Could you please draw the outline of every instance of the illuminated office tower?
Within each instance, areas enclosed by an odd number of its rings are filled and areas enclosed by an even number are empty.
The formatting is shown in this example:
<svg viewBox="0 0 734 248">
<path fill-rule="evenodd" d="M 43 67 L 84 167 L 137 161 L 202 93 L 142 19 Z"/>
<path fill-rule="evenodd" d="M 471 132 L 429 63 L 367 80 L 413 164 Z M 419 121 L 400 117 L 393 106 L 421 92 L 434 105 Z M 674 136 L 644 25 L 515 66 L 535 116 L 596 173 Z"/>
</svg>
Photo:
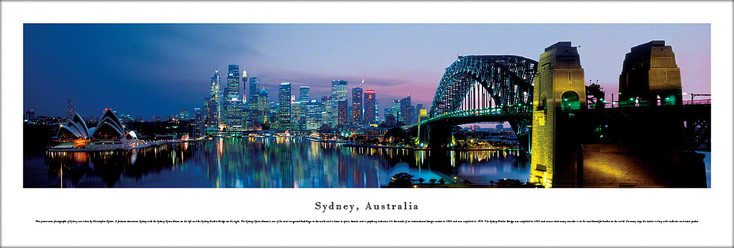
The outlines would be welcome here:
<svg viewBox="0 0 734 248">
<path fill-rule="evenodd" d="M 363 93 L 361 87 L 356 87 L 352 89 L 352 115 L 353 123 L 358 124 L 363 122 L 362 117 L 363 113 L 362 100 Z"/>
<path fill-rule="evenodd" d="M 306 130 L 318 130 L 321 125 L 321 116 L 323 111 L 321 103 L 315 100 L 310 100 L 306 105 Z"/>
<path fill-rule="evenodd" d="M 291 103 L 291 129 L 294 130 L 304 130 L 305 128 L 305 115 L 306 117 L 305 104 L 308 102 L 304 102 L 296 100 L 292 100 Z"/>
<path fill-rule="evenodd" d="M 239 66 L 237 65 L 229 65 L 228 67 L 227 82 L 227 89 L 226 93 L 227 97 L 226 100 L 228 101 L 232 99 L 238 99 L 239 97 Z"/>
<path fill-rule="evenodd" d="M 364 116 L 365 124 L 375 124 L 377 123 L 376 116 L 376 98 L 375 91 L 373 90 L 366 90 L 364 93 L 364 99 L 365 111 Z"/>
<path fill-rule="evenodd" d="M 269 121 L 267 117 L 268 116 L 269 108 L 269 94 L 264 87 L 259 93 L 257 97 L 258 103 L 257 102 L 256 113 L 257 117 L 256 118 L 258 124 L 260 124 L 265 123 Z"/>
<path fill-rule="evenodd" d="M 228 130 L 235 131 L 243 131 L 243 102 L 239 99 L 235 98 L 227 101 L 227 111 L 225 123 Z"/>
<path fill-rule="evenodd" d="M 308 102 L 310 101 L 310 86 L 300 86 L 299 91 L 299 101 Z"/>
<path fill-rule="evenodd" d="M 286 82 L 280 84 L 279 89 L 279 103 L 278 110 L 279 126 L 281 130 L 288 130 L 291 128 L 290 124 L 290 120 L 291 112 L 290 114 L 291 106 L 291 84 Z"/>
<path fill-rule="evenodd" d="M 217 69 L 215 72 L 210 81 L 210 97 L 208 101 L 206 101 L 207 108 L 207 130 L 217 130 L 219 123 L 219 117 L 221 112 L 220 108 L 221 104 L 220 97 L 221 99 L 220 82 L 220 76 Z"/>
<path fill-rule="evenodd" d="M 394 116 L 396 120 L 396 122 L 400 122 L 402 119 L 402 115 L 400 105 L 400 100 L 394 100 L 393 99 L 391 109 L 392 107 L 392 112 L 391 112 Z"/>
<path fill-rule="evenodd" d="M 258 87 L 259 83 L 259 79 L 256 77 L 249 78 L 248 97 L 246 100 L 248 108 L 249 114 L 248 119 L 254 121 L 252 122 L 257 122 L 258 116 L 258 98 L 260 91 Z"/>
<path fill-rule="evenodd" d="M 331 127 L 335 127 L 337 123 L 337 114 L 336 114 L 338 106 L 335 106 L 335 102 L 333 96 L 323 96 L 321 100 L 321 104 L 323 109 L 324 115 L 321 120 L 323 125 L 324 124 L 325 124 Z"/>
<path fill-rule="evenodd" d="M 347 99 L 348 89 L 348 82 L 344 80 L 333 80 L 332 83 L 332 87 L 331 91 L 333 99 L 332 100 L 332 108 L 337 111 L 333 112 L 332 118 L 336 121 L 343 123 L 347 121 L 347 105 L 348 97 Z M 335 122 L 332 126 L 336 126 Z"/>
<path fill-rule="evenodd" d="M 399 121 L 401 121 L 406 125 L 411 125 L 412 123 L 412 119 L 414 111 L 412 108 L 410 95 L 407 96 L 407 97 L 400 100 L 400 116 Z"/>
</svg>

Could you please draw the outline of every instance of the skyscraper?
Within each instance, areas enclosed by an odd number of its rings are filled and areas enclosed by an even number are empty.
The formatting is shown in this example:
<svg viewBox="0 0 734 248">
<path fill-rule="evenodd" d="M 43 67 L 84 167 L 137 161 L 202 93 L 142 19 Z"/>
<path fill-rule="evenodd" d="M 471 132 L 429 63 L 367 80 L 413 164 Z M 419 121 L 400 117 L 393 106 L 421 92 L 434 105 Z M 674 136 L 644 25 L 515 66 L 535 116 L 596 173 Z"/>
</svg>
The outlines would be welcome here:
<svg viewBox="0 0 734 248">
<path fill-rule="evenodd" d="M 257 98 L 258 104 L 257 102 L 256 113 L 256 118 L 255 118 L 257 123 L 260 124 L 267 122 L 269 120 L 267 119 L 269 108 L 269 94 L 264 87 L 258 94 Z"/>
<path fill-rule="evenodd" d="M 321 125 L 321 121 L 322 109 L 321 103 L 315 100 L 310 100 L 306 105 L 306 129 L 309 130 L 317 130 L 319 129 Z"/>
<path fill-rule="evenodd" d="M 366 90 L 364 94 L 364 99 L 365 111 L 364 116 L 365 124 L 371 124 L 376 123 L 376 98 L 375 91 L 373 90 Z"/>
<path fill-rule="evenodd" d="M 305 106 L 307 102 L 303 101 L 293 100 L 291 102 L 291 124 L 292 130 L 305 130 L 306 116 L 306 106 Z"/>
<path fill-rule="evenodd" d="M 193 138 L 196 138 L 201 137 L 205 135 L 205 128 L 206 124 L 205 121 L 206 115 L 206 111 L 200 108 L 194 108 L 194 123 L 193 127 L 194 129 L 192 133 L 193 133 Z"/>
<path fill-rule="evenodd" d="M 226 91 L 227 96 L 226 100 L 229 101 L 229 100 L 239 98 L 239 66 L 237 65 L 229 65 L 228 67 L 227 84 L 227 93 Z"/>
<path fill-rule="evenodd" d="M 257 77 L 253 77 L 249 79 L 248 97 L 247 102 L 250 103 L 257 103 L 257 99 L 256 99 L 259 94 L 259 90 L 258 88 L 259 84 L 259 80 Z"/>
<path fill-rule="evenodd" d="M 338 117 L 337 119 L 339 124 L 343 124 L 343 123 L 347 122 L 348 114 L 348 105 L 346 100 L 342 101 L 338 101 L 337 103 L 337 107 Z"/>
<path fill-rule="evenodd" d="M 227 130 L 242 131 L 243 129 L 243 104 L 241 99 L 234 98 L 227 101 L 227 111 L 225 123 L 226 123 Z"/>
<path fill-rule="evenodd" d="M 254 121 L 252 122 L 257 122 L 258 116 L 258 98 L 260 91 L 258 88 L 259 83 L 259 79 L 256 77 L 251 77 L 249 80 L 248 95 L 247 104 L 249 111 L 249 115 L 248 119 Z"/>
<path fill-rule="evenodd" d="M 72 99 L 68 99 L 67 104 L 67 114 L 66 119 L 70 119 L 73 118 L 74 114 L 76 110 L 74 103 Z"/>
<path fill-rule="evenodd" d="M 342 80 L 336 80 L 332 81 L 332 86 L 331 90 L 332 95 L 336 101 L 340 101 L 347 100 L 347 96 L 348 88 L 347 90 L 348 85 L 348 81 Z"/>
<path fill-rule="evenodd" d="M 405 125 L 409 125 L 413 124 L 413 114 L 415 113 L 415 109 L 413 109 L 413 105 L 411 105 L 410 100 L 410 95 L 408 95 L 408 96 L 400 100 L 400 120 L 398 121 L 402 121 Z"/>
<path fill-rule="evenodd" d="M 348 97 L 347 99 L 348 89 L 348 82 L 344 80 L 333 80 L 332 83 L 332 98 L 333 96 L 332 102 L 333 108 L 337 110 L 332 117 L 336 121 L 343 123 L 346 122 L 348 117 L 347 112 L 347 105 Z"/>
<path fill-rule="evenodd" d="M 352 115 L 353 123 L 358 124 L 356 123 L 361 123 L 363 122 L 362 117 L 363 108 L 362 107 L 362 98 L 363 94 L 362 89 L 361 87 L 356 87 L 352 89 Z"/>
<path fill-rule="evenodd" d="M 412 107 L 411 102 L 411 98 L 409 94 L 407 97 L 400 100 L 400 112 L 399 121 L 401 121 L 406 125 L 411 125 L 413 120 L 412 118 L 415 111 Z"/>
<path fill-rule="evenodd" d="M 326 115 L 321 118 L 322 123 L 332 127 L 336 126 L 337 114 L 336 114 L 338 106 L 335 106 L 335 102 L 333 96 L 323 96 L 321 100 L 322 110 L 325 114 Z"/>
<path fill-rule="evenodd" d="M 189 120 L 190 118 L 189 110 L 186 108 L 182 108 L 179 113 L 179 117 L 178 115 L 179 120 Z"/>
<path fill-rule="evenodd" d="M 393 100 L 392 103 L 391 107 L 392 109 L 391 113 L 394 115 L 396 122 L 400 122 L 402 119 L 402 115 L 400 105 L 400 100 Z"/>
<path fill-rule="evenodd" d="M 208 113 L 207 116 L 207 130 L 214 131 L 218 130 L 219 120 L 219 116 L 221 116 L 221 101 L 220 80 L 220 76 L 217 69 L 214 74 L 210 81 L 210 98 L 207 100 L 205 100 L 206 108 Z"/>
<path fill-rule="evenodd" d="M 300 96 L 299 97 L 299 101 L 307 102 L 310 101 L 310 86 L 300 86 L 299 91 Z"/>
<path fill-rule="evenodd" d="M 289 130 L 291 127 L 290 123 L 291 97 L 291 83 L 285 82 L 280 84 L 279 91 L 279 106 L 278 110 L 279 126 L 281 130 Z"/>
</svg>

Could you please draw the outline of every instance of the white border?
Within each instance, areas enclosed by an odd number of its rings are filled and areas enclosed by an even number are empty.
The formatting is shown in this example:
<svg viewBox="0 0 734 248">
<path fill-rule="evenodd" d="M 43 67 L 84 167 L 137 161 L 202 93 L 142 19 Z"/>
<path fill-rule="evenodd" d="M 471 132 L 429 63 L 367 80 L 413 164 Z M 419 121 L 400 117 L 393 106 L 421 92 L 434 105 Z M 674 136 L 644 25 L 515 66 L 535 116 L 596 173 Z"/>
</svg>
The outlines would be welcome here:
<svg viewBox="0 0 734 248">
<path fill-rule="evenodd" d="M 175 2 L 2 2 L 2 11 L 2 184 L 2 246 L 156 246 L 293 245 L 430 246 L 552 246 L 561 245 L 650 246 L 732 246 L 732 240 L 732 2 L 644 2 L 640 3 L 596 2 L 592 3 L 522 2 L 467 2 L 457 3 L 435 2 L 422 3 L 408 2 L 305 2 Z M 400 22 L 429 23 L 711 23 L 713 115 L 712 189 L 555 189 L 545 190 L 423 189 L 419 190 L 379 189 L 131 189 L 22 189 L 21 125 L 22 107 L 22 23 L 57 23 L 55 22 L 192 23 L 295 22 L 386 23 Z M 331 224 L 291 225 L 65 225 L 38 225 L 34 219 L 84 219 L 234 219 L 481 219 L 696 219 L 701 223 L 684 225 L 610 225 L 592 224 L 556 225 L 476 225 L 458 224 L 436 225 L 400 224 L 339 226 Z M 313 210 L 314 201 L 332 201 L 362 204 L 368 200 L 382 202 L 410 201 L 422 207 L 418 212 L 347 213 L 323 214 Z"/>
</svg>

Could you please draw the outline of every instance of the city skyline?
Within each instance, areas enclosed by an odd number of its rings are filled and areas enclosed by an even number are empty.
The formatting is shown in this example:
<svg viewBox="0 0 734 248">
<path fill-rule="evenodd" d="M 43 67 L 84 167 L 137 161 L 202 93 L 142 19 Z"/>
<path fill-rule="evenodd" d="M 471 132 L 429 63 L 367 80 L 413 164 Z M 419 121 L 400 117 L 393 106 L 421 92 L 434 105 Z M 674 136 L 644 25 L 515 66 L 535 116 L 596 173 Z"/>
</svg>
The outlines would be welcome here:
<svg viewBox="0 0 734 248">
<path fill-rule="evenodd" d="M 241 24 L 234 25 L 205 24 L 24 24 L 24 110 L 34 109 L 38 115 L 65 116 L 67 99 L 73 99 L 79 113 L 85 116 L 99 116 L 104 108 L 113 108 L 119 112 L 146 117 L 175 115 L 183 108 L 190 109 L 201 107 L 201 100 L 209 96 L 210 80 L 214 70 L 226 71 L 228 65 L 238 65 L 241 72 L 261 80 L 258 86 L 273 94 L 281 83 L 290 82 L 296 90 L 301 86 L 311 87 L 311 100 L 330 95 L 333 80 L 347 80 L 349 93 L 364 80 L 363 91 L 374 90 L 378 106 L 390 106 L 391 102 L 411 95 L 413 104 L 423 104 L 429 110 L 437 86 L 445 69 L 459 56 L 477 54 L 513 54 L 537 60 L 543 48 L 560 40 L 571 40 L 578 46 L 587 81 L 599 81 L 609 97 L 616 90 L 624 56 L 631 47 L 656 39 L 664 40 L 673 47 L 681 71 L 684 92 L 710 93 L 710 26 L 706 24 Z M 240 96 L 250 95 L 247 83 L 240 81 L 239 86 Z M 217 39 L 233 33 L 232 39 Z M 503 34 L 505 39 L 487 38 Z M 220 90 L 228 86 L 221 79 Z M 452 39 L 452 37 L 473 37 L 464 39 Z M 543 31 L 538 35 L 528 30 Z M 52 39 L 48 37 L 68 37 L 64 39 Z"/>
</svg>

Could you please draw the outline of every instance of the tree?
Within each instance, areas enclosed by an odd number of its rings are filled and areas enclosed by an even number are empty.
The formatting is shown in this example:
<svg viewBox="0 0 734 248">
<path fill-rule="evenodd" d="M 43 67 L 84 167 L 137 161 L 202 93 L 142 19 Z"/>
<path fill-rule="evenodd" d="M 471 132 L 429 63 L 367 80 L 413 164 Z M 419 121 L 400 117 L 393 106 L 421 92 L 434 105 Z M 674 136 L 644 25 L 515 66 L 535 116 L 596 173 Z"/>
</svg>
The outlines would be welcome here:
<svg viewBox="0 0 734 248">
<path fill-rule="evenodd" d="M 437 182 L 440 184 L 445 184 L 446 182 L 447 181 L 443 178 L 442 178 Z"/>
<path fill-rule="evenodd" d="M 411 187 L 414 184 L 412 183 L 414 175 L 409 174 L 404 172 L 396 174 L 391 178 L 391 181 L 388 186 L 390 187 L 403 188 Z"/>
<path fill-rule="evenodd" d="M 319 128 L 319 132 L 324 133 L 326 133 L 331 132 L 331 128 L 330 126 L 326 124 L 321 124 L 323 125 Z"/>
<path fill-rule="evenodd" d="M 437 181 L 437 179 L 433 178 L 428 181 L 432 184 L 435 184 Z"/>
<path fill-rule="evenodd" d="M 494 180 L 490 180 L 489 183 L 492 187 L 495 183 L 495 181 Z"/>
<path fill-rule="evenodd" d="M 405 138 L 405 133 L 403 129 L 395 127 L 390 129 L 385 133 L 384 138 L 387 140 L 391 138 L 392 138 L 393 142 L 400 142 L 404 140 Z"/>
<path fill-rule="evenodd" d="M 423 178 L 419 178 L 418 181 L 419 183 L 424 184 L 422 183 L 426 180 Z"/>
</svg>

